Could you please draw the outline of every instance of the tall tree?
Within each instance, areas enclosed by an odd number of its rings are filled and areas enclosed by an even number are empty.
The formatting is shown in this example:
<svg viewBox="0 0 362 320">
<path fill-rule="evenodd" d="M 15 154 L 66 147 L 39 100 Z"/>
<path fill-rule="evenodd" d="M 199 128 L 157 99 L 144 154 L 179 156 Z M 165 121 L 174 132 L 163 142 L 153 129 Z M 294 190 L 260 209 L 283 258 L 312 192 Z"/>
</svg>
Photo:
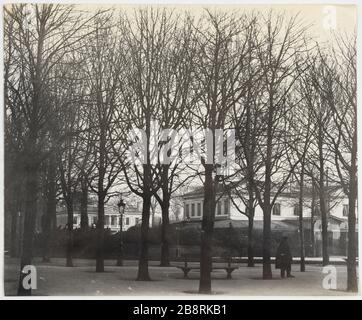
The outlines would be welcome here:
<svg viewBox="0 0 362 320">
<path fill-rule="evenodd" d="M 304 98 L 312 115 L 314 129 L 313 130 L 312 145 L 311 147 L 314 152 L 309 155 L 309 160 L 315 169 L 313 171 L 316 175 L 315 180 L 316 188 L 318 192 L 319 204 L 322 226 L 321 230 L 322 236 L 322 245 L 323 265 L 329 265 L 328 242 L 328 213 L 330 209 L 327 205 L 327 181 L 326 168 L 330 160 L 331 154 L 330 145 L 327 140 L 326 132 L 330 126 L 331 120 L 331 110 L 327 105 L 326 101 L 320 93 L 320 86 L 330 87 L 332 85 L 331 78 L 331 74 L 327 75 L 328 70 L 321 62 L 317 53 L 315 57 L 310 59 L 308 70 L 303 74 L 303 92 Z"/>
<path fill-rule="evenodd" d="M 6 42 L 4 46 L 4 93 L 5 97 L 4 101 L 5 105 L 5 141 L 4 145 L 5 153 L 4 161 L 5 165 L 4 189 L 5 199 L 5 222 L 8 216 L 11 220 L 10 225 L 10 255 L 15 258 L 20 253 L 19 242 L 21 231 L 19 227 L 21 223 L 21 211 L 24 201 L 22 196 L 23 192 L 22 187 L 24 183 L 24 171 L 21 152 L 23 148 L 22 129 L 24 119 L 16 114 L 9 111 L 11 103 L 15 101 L 14 93 L 9 90 L 9 82 L 16 71 L 16 62 L 13 58 L 14 54 L 13 40 L 10 36 L 14 33 L 15 21 L 5 14 L 4 33 L 4 42 Z M 8 239 L 7 233 L 7 228 L 5 228 L 5 239 Z"/>
<path fill-rule="evenodd" d="M 66 262 L 66 267 L 73 267 L 72 250 L 73 252 L 73 230 L 74 208 L 74 203 L 84 169 L 88 159 L 81 156 L 81 151 L 83 139 L 81 132 L 88 129 L 87 125 L 81 103 L 84 92 L 82 83 L 79 81 L 80 75 L 79 69 L 75 68 L 76 71 L 68 70 L 71 68 L 65 68 L 62 73 L 61 79 L 65 79 L 60 83 L 60 89 L 63 93 L 57 95 L 57 105 L 61 106 L 62 112 L 57 115 L 57 134 L 65 137 L 62 142 L 58 144 L 56 155 L 56 163 L 59 171 L 59 175 L 62 197 L 66 205 L 67 213 L 67 239 Z"/>
<path fill-rule="evenodd" d="M 56 215 L 57 193 L 57 172 L 58 174 L 55 152 L 52 152 L 49 156 L 47 160 L 45 165 L 46 169 L 45 176 L 45 190 L 44 195 L 46 199 L 46 208 L 42 218 L 43 247 L 43 262 L 50 262 L 51 248 L 51 236 L 56 227 Z M 50 146 L 51 149 L 54 149 L 54 146 Z"/>
<path fill-rule="evenodd" d="M 308 172 L 308 156 L 311 151 L 312 140 L 314 127 L 312 126 L 313 120 L 313 114 L 310 109 L 307 101 L 303 102 L 303 90 L 298 90 L 295 95 L 294 99 L 299 101 L 299 108 L 295 110 L 290 116 L 291 127 L 294 137 L 291 141 L 292 154 L 288 159 L 291 165 L 296 161 L 291 159 L 290 157 L 297 159 L 299 163 L 295 169 L 293 176 L 298 186 L 298 203 L 293 205 L 295 205 L 298 213 L 299 231 L 300 259 L 300 271 L 305 272 L 305 244 L 304 233 L 305 235 L 304 226 L 304 207 L 306 206 L 305 193 L 306 180 Z M 291 181 L 291 192 L 294 192 L 294 188 L 293 181 Z"/>
<path fill-rule="evenodd" d="M 157 156 L 155 149 L 159 145 L 152 140 L 159 133 L 153 120 L 159 118 L 161 107 L 161 94 L 159 86 L 162 72 L 164 52 L 168 42 L 172 40 L 175 22 L 172 18 L 172 12 L 165 10 L 152 9 L 140 9 L 132 17 L 126 17 L 122 26 L 122 32 L 125 36 L 125 41 L 128 51 L 125 55 L 125 59 L 128 63 L 125 73 L 125 77 L 121 88 L 127 116 L 125 130 L 133 130 L 134 136 L 129 136 L 128 143 L 133 149 L 139 140 L 143 146 L 134 156 L 123 159 L 123 168 L 127 183 L 132 192 L 143 199 L 140 247 L 140 254 L 137 279 L 146 281 L 150 279 L 148 267 L 148 237 L 151 203 L 151 198 L 160 189 L 156 182 L 155 172 L 151 162 L 152 154 Z M 137 136 L 137 129 L 143 130 L 142 138 Z M 167 217 L 164 225 L 167 226 Z M 167 178 L 167 171 L 165 176 Z"/>
<path fill-rule="evenodd" d="M 201 24 L 195 26 L 196 30 L 196 39 L 198 47 L 196 61 L 195 83 L 197 87 L 199 98 L 196 109 L 192 112 L 197 128 L 206 131 L 205 140 L 205 152 L 201 160 L 204 179 L 204 198 L 201 237 L 200 274 L 199 293 L 211 293 L 212 250 L 211 246 L 212 242 L 215 214 L 216 198 L 216 190 L 223 174 L 220 170 L 222 164 L 218 162 L 219 155 L 224 155 L 224 149 L 217 141 L 223 144 L 224 140 L 218 129 L 224 130 L 228 122 L 227 114 L 245 92 L 245 80 L 242 75 L 248 60 L 247 55 L 252 48 L 251 32 L 254 22 L 247 20 L 245 16 L 237 17 L 231 14 L 223 13 L 213 13 L 206 11 Z M 207 27 L 203 27 L 202 23 L 206 23 Z"/>
<path fill-rule="evenodd" d="M 81 217 L 80 226 L 82 230 L 87 230 L 89 226 L 88 207 L 88 198 L 89 190 L 87 181 L 87 177 L 83 174 L 82 173 L 81 186 L 81 190 L 80 207 L 80 211 Z"/>
<path fill-rule="evenodd" d="M 154 195 L 158 202 L 161 208 L 162 217 L 161 236 L 161 266 L 169 266 L 169 241 L 168 239 L 170 202 L 172 194 L 182 187 L 184 183 L 190 176 L 183 178 L 182 172 L 186 167 L 178 156 L 182 148 L 182 142 L 183 136 L 175 137 L 177 131 L 186 126 L 189 122 L 190 109 L 192 108 L 194 101 L 192 90 L 193 69 L 193 56 L 195 52 L 195 43 L 193 40 L 193 33 L 190 15 L 183 15 L 178 15 L 168 18 L 173 20 L 173 27 L 168 34 L 168 39 L 163 46 L 162 55 L 159 67 L 161 71 L 160 79 L 157 87 L 159 91 L 160 100 L 160 108 L 156 118 L 160 126 L 158 134 L 161 136 L 155 169 L 155 175 L 160 192 L 155 192 Z"/>
<path fill-rule="evenodd" d="M 238 212 L 246 216 L 248 220 L 248 242 L 247 247 L 248 267 L 254 267 L 253 238 L 253 230 L 255 211 L 257 204 L 253 183 L 254 177 L 260 168 L 260 157 L 257 152 L 258 140 L 262 132 L 264 124 L 260 116 L 262 113 L 258 109 L 262 101 L 262 84 L 261 78 L 262 74 L 260 66 L 257 62 L 256 55 L 256 44 L 255 42 L 253 50 L 248 53 L 248 65 L 243 75 L 250 78 L 246 85 L 246 89 L 245 96 L 241 97 L 240 102 L 234 105 L 231 112 L 232 124 L 235 129 L 236 143 L 236 161 L 237 169 L 236 174 L 230 177 L 234 182 L 229 193 L 230 198 Z M 257 39 L 259 30 L 255 27 L 253 38 Z"/>
<path fill-rule="evenodd" d="M 285 116 L 295 108 L 291 98 L 291 94 L 300 75 L 300 67 L 304 65 L 303 56 L 306 50 L 305 43 L 305 28 L 298 20 L 298 15 L 289 18 L 269 12 L 261 22 L 265 30 L 260 40 L 262 45 L 258 47 L 258 58 L 263 70 L 263 113 L 265 126 L 263 137 L 258 143 L 258 148 L 262 158 L 263 167 L 259 174 L 254 177 L 253 185 L 259 204 L 263 211 L 263 279 L 272 279 L 271 258 L 271 217 L 272 209 L 279 195 L 284 189 L 298 162 L 298 160 L 290 166 L 287 160 L 287 156 L 291 151 L 288 133 L 290 124 Z"/>
<path fill-rule="evenodd" d="M 332 112 L 331 119 L 331 125 L 329 128 L 325 127 L 325 133 L 328 139 L 328 143 L 332 146 L 332 152 L 338 180 L 344 193 L 348 198 L 348 239 L 347 262 L 347 290 L 353 292 L 357 292 L 358 288 L 356 259 L 357 251 L 356 220 L 357 180 L 357 86 L 356 59 L 357 55 L 356 44 L 356 36 L 348 38 L 339 37 L 336 39 L 338 44 L 332 51 L 332 59 L 329 60 L 326 56 L 322 56 L 322 63 L 326 69 L 324 76 L 326 82 L 322 82 L 318 89 L 323 99 Z"/>
<path fill-rule="evenodd" d="M 5 7 L 5 23 L 13 23 L 12 33 L 6 35 L 7 39 L 11 39 L 13 50 L 11 67 L 9 72 L 12 76 L 7 79 L 7 90 L 10 98 L 7 104 L 8 111 L 22 126 L 17 126 L 23 147 L 21 151 L 24 165 L 25 189 L 24 229 L 18 295 L 31 295 L 31 289 L 23 288 L 23 279 L 25 275 L 22 271 L 24 266 L 31 264 L 33 253 L 33 240 L 37 207 L 37 197 L 39 190 L 39 171 L 42 161 L 49 155 L 44 149 L 48 137 L 49 127 L 54 123 L 50 120 L 54 115 L 54 106 L 51 102 L 52 91 L 51 87 L 54 80 L 51 75 L 54 66 L 58 64 L 81 36 L 77 32 L 84 27 L 87 21 L 80 21 L 75 15 L 71 6 L 39 4 L 20 4 Z M 9 27 L 4 29 L 10 31 Z"/>
<path fill-rule="evenodd" d="M 115 184 L 116 179 L 121 171 L 121 167 L 119 163 L 118 157 L 114 152 L 113 144 L 115 139 L 115 129 L 121 115 L 118 111 L 120 103 L 120 77 L 121 71 L 124 66 L 121 56 L 122 47 L 120 38 L 116 28 L 113 24 L 114 20 L 113 12 L 98 13 L 91 28 L 91 34 L 85 39 L 80 54 L 83 60 L 82 69 L 86 94 L 84 98 L 84 103 L 87 107 L 88 112 L 89 130 L 91 133 L 88 137 L 91 148 L 91 156 L 89 160 L 92 164 L 94 169 L 88 177 L 88 183 L 89 187 L 97 196 L 98 217 L 97 224 L 96 272 L 104 272 L 104 235 L 105 213 L 105 204 L 114 193 L 111 189 Z"/>
</svg>

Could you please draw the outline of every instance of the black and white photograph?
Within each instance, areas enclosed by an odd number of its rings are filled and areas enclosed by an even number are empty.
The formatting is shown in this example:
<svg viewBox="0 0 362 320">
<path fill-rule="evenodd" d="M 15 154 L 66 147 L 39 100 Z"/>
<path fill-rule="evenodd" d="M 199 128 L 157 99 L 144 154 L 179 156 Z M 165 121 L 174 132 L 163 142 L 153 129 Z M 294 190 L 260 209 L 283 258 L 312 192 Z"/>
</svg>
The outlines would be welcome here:
<svg viewBox="0 0 362 320">
<path fill-rule="evenodd" d="M 2 285 L 4 298 L 79 297 L 126 299 L 150 298 L 169 299 L 258 299 L 264 297 L 298 299 L 305 297 L 353 299 L 359 296 L 358 142 L 357 99 L 357 5 L 352 3 L 260 3 L 244 2 L 210 3 L 64 2 L 2 2 L 2 68 L 1 105 L 2 221 Z M 166 316 L 166 309 L 149 309 L 141 304 L 134 314 Z M 206 314 L 211 310 L 199 307 L 183 310 L 184 314 Z M 225 313 L 222 304 L 215 305 L 213 312 Z"/>
</svg>

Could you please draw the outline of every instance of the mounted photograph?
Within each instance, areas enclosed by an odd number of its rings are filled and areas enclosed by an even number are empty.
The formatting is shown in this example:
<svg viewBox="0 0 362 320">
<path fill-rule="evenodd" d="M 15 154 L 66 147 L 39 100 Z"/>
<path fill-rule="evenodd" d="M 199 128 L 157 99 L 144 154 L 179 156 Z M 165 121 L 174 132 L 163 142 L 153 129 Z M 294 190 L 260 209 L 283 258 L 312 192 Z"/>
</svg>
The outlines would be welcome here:
<svg viewBox="0 0 362 320">
<path fill-rule="evenodd" d="M 2 5 L 3 47 L 2 89 L 3 121 L 3 284 L 5 296 L 110 297 L 156 297 L 197 299 L 213 296 L 223 299 L 230 297 L 280 297 L 356 297 L 359 288 L 358 239 L 357 67 L 357 5 L 335 4 L 161 4 L 77 3 L 10 3 Z M 149 307 L 140 305 L 141 313 Z"/>
</svg>

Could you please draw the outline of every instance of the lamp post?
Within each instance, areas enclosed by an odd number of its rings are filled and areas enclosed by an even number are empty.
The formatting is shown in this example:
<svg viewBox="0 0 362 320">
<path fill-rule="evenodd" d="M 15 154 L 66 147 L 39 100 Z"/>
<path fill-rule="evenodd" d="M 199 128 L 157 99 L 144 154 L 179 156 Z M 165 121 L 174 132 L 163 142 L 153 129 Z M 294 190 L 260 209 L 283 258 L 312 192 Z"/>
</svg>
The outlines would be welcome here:
<svg viewBox="0 0 362 320">
<path fill-rule="evenodd" d="M 125 208 L 125 204 L 121 195 L 121 197 L 118 203 L 117 204 L 119 212 L 119 226 L 120 224 L 119 238 L 120 242 L 119 243 L 119 254 L 117 260 L 117 266 L 123 266 L 123 241 L 122 237 L 123 221 L 123 216 Z"/>
</svg>

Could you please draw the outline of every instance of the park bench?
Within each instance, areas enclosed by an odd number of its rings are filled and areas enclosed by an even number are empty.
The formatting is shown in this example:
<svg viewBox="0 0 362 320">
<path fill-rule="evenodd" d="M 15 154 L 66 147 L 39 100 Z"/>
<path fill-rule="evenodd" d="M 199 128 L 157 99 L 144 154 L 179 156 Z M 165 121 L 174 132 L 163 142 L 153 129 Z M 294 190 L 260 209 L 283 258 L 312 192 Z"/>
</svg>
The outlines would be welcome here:
<svg viewBox="0 0 362 320">
<path fill-rule="evenodd" d="M 238 266 L 232 265 L 232 260 L 233 259 L 229 258 L 227 260 L 227 265 L 223 266 L 212 266 L 212 271 L 217 270 L 225 270 L 227 274 L 226 279 L 232 279 L 231 275 L 233 271 L 239 268 Z M 188 262 L 187 257 L 185 257 L 184 264 L 183 266 L 176 266 L 177 268 L 182 270 L 184 274 L 184 278 L 188 278 L 188 273 L 192 270 L 200 270 L 200 266 L 190 266 Z"/>
</svg>

